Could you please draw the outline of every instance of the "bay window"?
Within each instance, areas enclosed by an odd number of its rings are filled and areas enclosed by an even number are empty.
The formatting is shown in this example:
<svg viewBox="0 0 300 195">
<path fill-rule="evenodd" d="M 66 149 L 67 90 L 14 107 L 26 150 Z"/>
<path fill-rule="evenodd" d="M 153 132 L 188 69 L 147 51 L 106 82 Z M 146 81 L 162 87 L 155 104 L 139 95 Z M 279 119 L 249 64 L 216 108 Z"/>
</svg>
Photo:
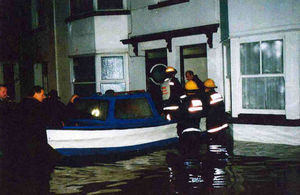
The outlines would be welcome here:
<svg viewBox="0 0 300 195">
<path fill-rule="evenodd" d="M 284 76 L 283 43 L 283 39 L 278 39 L 276 40 L 271 40 L 251 42 L 241 43 L 240 46 L 240 63 L 242 94 L 242 110 L 266 110 L 264 111 L 271 110 L 284 111 L 285 107 L 285 80 Z"/>
</svg>

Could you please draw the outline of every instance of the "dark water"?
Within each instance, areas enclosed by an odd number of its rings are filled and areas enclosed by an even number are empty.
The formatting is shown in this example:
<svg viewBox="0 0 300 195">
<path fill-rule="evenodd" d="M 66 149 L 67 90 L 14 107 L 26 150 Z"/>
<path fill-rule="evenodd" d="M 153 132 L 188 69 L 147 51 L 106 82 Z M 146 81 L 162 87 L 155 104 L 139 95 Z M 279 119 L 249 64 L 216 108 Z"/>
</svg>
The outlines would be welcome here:
<svg viewBox="0 0 300 195">
<path fill-rule="evenodd" d="M 197 156 L 189 157 L 183 156 L 178 150 L 176 146 L 155 151 L 146 154 L 128 157 L 124 159 L 115 160 L 113 159 L 98 159 L 94 161 L 80 162 L 71 161 L 55 166 L 52 173 L 49 173 L 49 178 L 40 176 L 36 181 L 27 182 L 25 186 L 19 183 L 22 179 L 16 180 L 14 185 L 21 188 L 26 195 L 26 188 L 34 188 L 35 185 L 44 185 L 39 194 L 151 194 L 267 194 L 299 194 L 300 190 L 300 147 L 283 145 L 250 143 L 244 142 L 235 142 L 230 144 L 218 143 L 206 143 L 201 145 L 201 150 Z M 2 186 L 0 193 L 6 191 Z M 11 180 L 4 183 L 12 184 Z M 0 178 L 4 181 L 9 178 Z"/>
</svg>

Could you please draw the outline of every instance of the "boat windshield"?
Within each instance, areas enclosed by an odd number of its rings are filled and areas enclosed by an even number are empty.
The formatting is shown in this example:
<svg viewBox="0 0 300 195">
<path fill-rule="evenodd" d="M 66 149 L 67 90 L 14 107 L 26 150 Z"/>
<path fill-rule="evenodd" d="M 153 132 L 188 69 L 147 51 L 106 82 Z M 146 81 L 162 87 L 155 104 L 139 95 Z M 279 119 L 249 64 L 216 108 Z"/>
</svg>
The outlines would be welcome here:
<svg viewBox="0 0 300 195">
<path fill-rule="evenodd" d="M 77 111 L 76 116 L 76 118 L 89 119 L 106 120 L 108 113 L 109 101 L 105 100 L 99 100 L 83 99 L 79 99 L 79 100 L 75 105 L 75 110 Z"/>
<path fill-rule="evenodd" d="M 138 119 L 149 118 L 153 116 L 153 114 L 150 106 L 146 98 L 136 98 L 132 99 L 120 99 L 116 101 L 115 106 L 115 118 L 120 119 Z"/>
</svg>

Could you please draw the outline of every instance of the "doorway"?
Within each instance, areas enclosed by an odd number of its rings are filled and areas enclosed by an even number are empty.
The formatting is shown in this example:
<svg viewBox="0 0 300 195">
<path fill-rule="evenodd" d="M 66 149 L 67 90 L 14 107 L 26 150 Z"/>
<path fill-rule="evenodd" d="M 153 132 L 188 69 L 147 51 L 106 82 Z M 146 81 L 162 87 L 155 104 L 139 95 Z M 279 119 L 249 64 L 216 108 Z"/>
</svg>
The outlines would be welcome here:
<svg viewBox="0 0 300 195">
<path fill-rule="evenodd" d="M 180 56 L 181 82 L 183 86 L 186 81 L 185 74 L 185 72 L 189 70 L 193 71 L 195 75 L 198 75 L 199 79 L 204 82 L 208 77 L 207 70 L 207 51 L 206 49 L 207 45 L 205 44 L 198 44 L 196 45 L 181 46 L 180 49 Z"/>
<path fill-rule="evenodd" d="M 146 56 L 146 84 L 147 92 L 149 92 L 154 102 L 156 108 L 159 113 L 162 113 L 162 96 L 161 92 L 160 85 L 164 80 L 165 76 L 165 71 L 167 64 L 167 52 L 166 48 L 161 48 L 163 49 L 148 50 L 145 52 Z"/>
<path fill-rule="evenodd" d="M 148 50 L 146 52 L 146 86 L 148 90 L 149 88 L 151 83 L 150 76 L 150 71 L 152 68 L 153 67 L 158 64 L 162 64 L 167 66 L 167 52 L 166 48 L 160 48 L 162 49 Z M 161 76 L 165 75 L 164 74 L 164 72 L 161 72 Z"/>
</svg>

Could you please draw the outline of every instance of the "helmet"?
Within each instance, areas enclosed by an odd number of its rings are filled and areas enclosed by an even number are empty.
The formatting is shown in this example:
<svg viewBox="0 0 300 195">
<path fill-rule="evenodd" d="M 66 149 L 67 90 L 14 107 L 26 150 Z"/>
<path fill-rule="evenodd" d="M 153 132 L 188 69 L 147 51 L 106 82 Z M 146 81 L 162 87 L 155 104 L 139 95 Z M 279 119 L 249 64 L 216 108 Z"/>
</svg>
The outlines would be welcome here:
<svg viewBox="0 0 300 195">
<path fill-rule="evenodd" d="M 176 69 L 170 66 L 168 66 L 165 71 L 165 73 L 172 73 L 176 74 L 177 73 Z"/>
<path fill-rule="evenodd" d="M 204 82 L 204 86 L 207 88 L 216 88 L 217 87 L 212 79 L 208 79 Z"/>
<path fill-rule="evenodd" d="M 185 84 L 185 89 L 188 90 L 198 90 L 199 89 L 195 81 L 191 80 L 189 81 Z"/>
</svg>

